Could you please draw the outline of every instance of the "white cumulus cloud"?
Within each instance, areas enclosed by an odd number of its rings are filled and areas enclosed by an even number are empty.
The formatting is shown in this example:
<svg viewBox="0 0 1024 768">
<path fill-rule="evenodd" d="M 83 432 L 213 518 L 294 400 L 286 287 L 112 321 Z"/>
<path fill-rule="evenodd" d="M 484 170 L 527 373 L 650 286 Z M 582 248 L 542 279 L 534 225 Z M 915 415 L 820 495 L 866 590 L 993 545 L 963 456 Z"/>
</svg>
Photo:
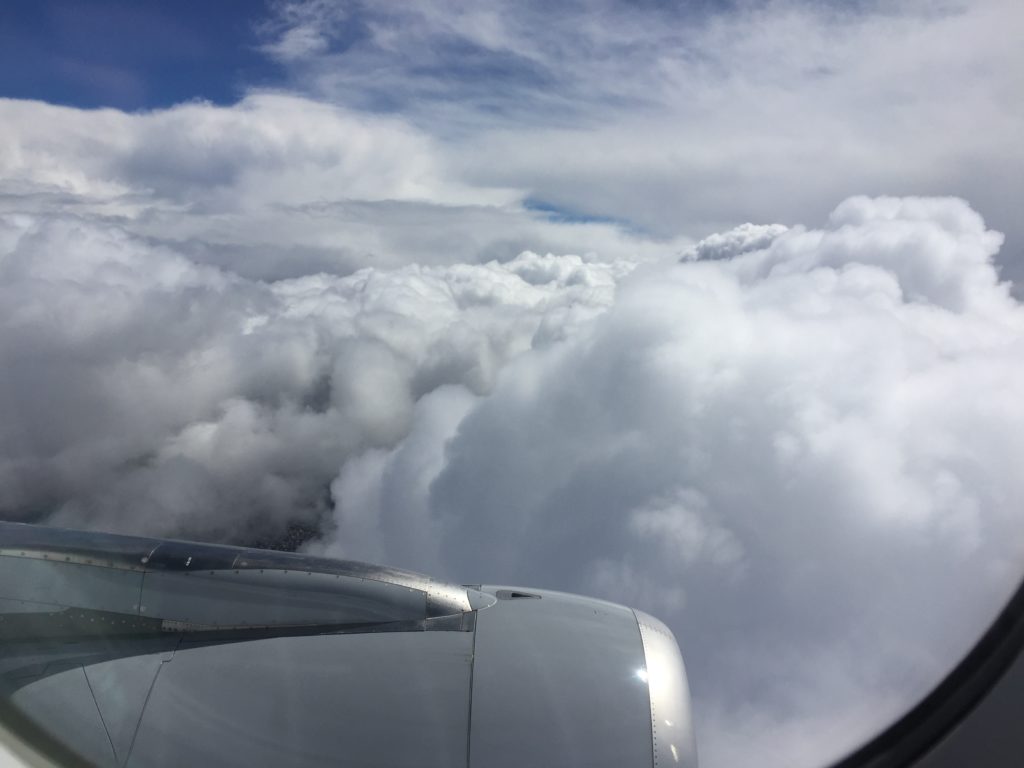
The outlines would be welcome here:
<svg viewBox="0 0 1024 768">
<path fill-rule="evenodd" d="M 166 245 L 194 262 L 209 264 L 251 278 L 274 280 L 324 272 L 344 275 L 366 266 L 392 268 L 411 263 L 440 264 L 508 260 L 525 250 L 579 253 L 589 259 L 651 258 L 667 249 L 680 251 L 691 242 L 686 236 L 652 237 L 601 221 L 565 221 L 524 206 L 525 191 L 461 179 L 438 141 L 401 118 L 367 114 L 283 93 L 254 93 L 232 106 L 196 102 L 134 115 L 113 109 L 88 111 L 35 102 L 0 99 L 0 212 L 46 216 L 59 212 L 101 218 L 135 236 Z"/>
<path fill-rule="evenodd" d="M 508 362 L 490 395 L 473 399 L 447 394 L 427 403 L 404 442 L 346 465 L 333 486 L 337 527 L 331 553 L 396 560 L 464 580 L 547 585 L 614 598 L 665 616 L 678 633 L 691 666 L 704 758 L 709 765 L 728 765 L 758 753 L 768 765 L 812 765 L 840 755 L 921 695 L 973 640 L 1015 584 L 1024 563 L 1024 530 L 1018 518 L 1024 483 L 1013 465 L 1024 448 L 1024 311 L 996 279 L 991 260 L 1001 241 L 964 202 L 954 199 L 849 199 L 837 208 L 826 228 L 777 230 L 734 258 L 648 265 L 619 280 L 611 308 L 555 345 L 532 349 Z M 748 242 L 750 227 L 717 242 Z"/>
<path fill-rule="evenodd" d="M 490 390 L 502 365 L 526 349 L 556 342 L 610 303 L 616 278 L 633 267 L 628 262 L 588 264 L 578 257 L 545 257 L 526 252 L 504 264 L 365 269 L 348 276 L 313 275 L 269 284 L 198 265 L 179 254 L 100 220 L 68 215 L 44 216 L 5 216 L 0 231 L 0 344 L 5 373 L 0 387 L 0 508 L 10 517 L 130 530 L 237 538 L 293 520 L 315 522 L 328 505 L 328 483 L 345 459 L 373 447 L 393 445 L 407 433 L 418 399 L 442 386 L 457 385 L 479 395 Z"/>
<path fill-rule="evenodd" d="M 533 584 L 599 595 L 652 611 L 674 627 L 689 661 L 705 765 L 730 765 L 757 754 L 765 765 L 811 765 L 853 746 L 928 688 L 971 642 L 1019 577 L 1024 556 L 1019 510 L 1024 491 L 1015 460 L 1024 452 L 1024 312 L 992 265 L 1003 239 L 959 198 L 849 198 L 819 227 L 748 224 L 701 240 L 658 242 L 608 222 L 578 222 L 529 211 L 504 192 L 455 181 L 431 139 L 398 122 L 373 122 L 293 97 L 259 96 L 230 108 L 198 104 L 138 115 L 7 102 L 0 207 L 0 508 L 6 519 L 231 541 L 266 540 L 293 524 L 319 530 L 318 551 L 421 569 L 454 580 Z M 43 131 L 30 129 L 39 114 L 61 117 Z"/>
</svg>

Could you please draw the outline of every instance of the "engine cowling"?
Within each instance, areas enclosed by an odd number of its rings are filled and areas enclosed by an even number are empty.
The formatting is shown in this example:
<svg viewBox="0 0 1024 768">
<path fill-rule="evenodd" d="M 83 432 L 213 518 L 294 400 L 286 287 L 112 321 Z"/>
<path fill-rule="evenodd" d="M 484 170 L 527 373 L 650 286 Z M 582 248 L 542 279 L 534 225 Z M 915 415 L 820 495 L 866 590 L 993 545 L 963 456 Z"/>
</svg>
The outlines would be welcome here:
<svg viewBox="0 0 1024 768">
<path fill-rule="evenodd" d="M 43 754 L 105 766 L 237 765 L 318 766 L 326 764 L 408 766 L 696 766 L 685 669 L 673 634 L 655 618 L 619 605 L 559 592 L 488 585 L 456 586 L 397 569 L 301 555 L 1 523 L 0 530 L 0 672 L 6 721 Z"/>
</svg>

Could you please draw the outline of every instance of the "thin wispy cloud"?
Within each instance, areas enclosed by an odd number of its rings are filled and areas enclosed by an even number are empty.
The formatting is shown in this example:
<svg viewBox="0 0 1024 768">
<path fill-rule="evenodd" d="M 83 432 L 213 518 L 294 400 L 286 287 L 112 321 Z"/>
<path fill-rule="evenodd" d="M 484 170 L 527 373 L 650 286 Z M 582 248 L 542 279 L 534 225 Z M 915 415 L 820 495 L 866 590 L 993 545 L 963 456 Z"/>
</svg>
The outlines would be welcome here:
<svg viewBox="0 0 1024 768">
<path fill-rule="evenodd" d="M 1022 19 L 1016 3 L 994 0 L 960 5 L 928 2 L 846 4 L 793 2 L 697 4 L 558 3 L 283 4 L 277 41 L 295 27 L 286 20 L 302 8 L 301 29 L 318 29 L 327 47 L 288 63 L 295 87 L 320 98 L 400 115 L 445 140 L 462 173 L 479 183 L 528 190 L 530 196 L 586 214 L 614 216 L 659 235 L 704 235 L 748 221 L 795 221 L 824 218 L 833 204 L 853 191 L 871 194 L 957 194 L 967 197 L 1011 240 L 1003 261 L 1011 276 L 1023 277 L 1020 255 L 1024 238 L 1013 206 L 1024 193 L 1018 137 L 1023 117 L 1018 106 L 1024 68 L 1015 33 Z"/>
</svg>

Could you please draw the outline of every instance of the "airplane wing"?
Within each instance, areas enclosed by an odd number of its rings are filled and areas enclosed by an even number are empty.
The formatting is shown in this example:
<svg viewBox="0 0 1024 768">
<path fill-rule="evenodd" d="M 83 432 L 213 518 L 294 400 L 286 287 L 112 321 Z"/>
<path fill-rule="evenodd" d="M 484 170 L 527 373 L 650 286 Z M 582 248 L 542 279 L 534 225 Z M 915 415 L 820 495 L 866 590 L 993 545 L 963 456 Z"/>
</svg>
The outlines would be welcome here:
<svg viewBox="0 0 1024 768">
<path fill-rule="evenodd" d="M 394 768 L 540 766 L 697 766 L 685 671 L 673 634 L 657 619 L 622 606 L 558 592 L 491 585 L 458 586 L 392 568 L 279 552 L 0 523 L 0 716 L 37 751 L 61 763 L 134 768 L 165 766 L 390 766 Z"/>
</svg>

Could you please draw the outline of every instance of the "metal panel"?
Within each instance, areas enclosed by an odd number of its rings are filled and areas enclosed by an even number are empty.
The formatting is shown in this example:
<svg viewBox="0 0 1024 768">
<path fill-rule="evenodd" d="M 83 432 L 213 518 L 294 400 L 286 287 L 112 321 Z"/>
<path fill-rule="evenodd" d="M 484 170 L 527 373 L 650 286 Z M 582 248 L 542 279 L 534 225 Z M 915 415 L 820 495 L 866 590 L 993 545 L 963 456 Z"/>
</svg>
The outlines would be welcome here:
<svg viewBox="0 0 1024 768">
<path fill-rule="evenodd" d="M 45 603 L 55 606 L 72 606 L 80 608 L 125 613 L 137 613 L 142 576 L 141 572 L 108 567 L 29 557 L 0 555 L 0 598 Z"/>
<path fill-rule="evenodd" d="M 594 768 L 653 765 L 647 684 L 643 681 L 644 654 L 638 625 L 632 610 L 605 602 L 554 592 L 530 589 L 529 593 L 540 598 L 506 598 L 479 612 L 477 622 L 472 699 L 470 765 L 479 768 L 535 766 Z M 496 593 L 499 588 L 483 586 L 485 592 Z"/>
<path fill-rule="evenodd" d="M 649 687 L 653 746 L 656 766 L 679 766 L 683 768 L 697 768 L 697 753 L 691 718 L 689 690 L 683 661 L 676 641 L 672 633 L 660 620 L 640 611 L 634 611 L 642 636 L 646 665 L 646 675 Z"/>
<path fill-rule="evenodd" d="M 392 768 L 455 768 L 466 765 L 468 702 L 473 634 L 466 632 L 413 632 L 358 635 L 334 635 L 275 639 L 180 650 L 160 670 L 139 728 L 128 764 L 132 768 L 156 768 L 186 765 L 246 766 L 388 766 Z"/>
<path fill-rule="evenodd" d="M 0 554 L 11 553 L 26 556 L 48 553 L 50 557 L 58 555 L 71 561 L 122 568 L 139 568 L 141 563 L 158 544 L 160 540 L 131 536 L 54 528 L 47 526 L 7 522 L 0 522 Z"/>
<path fill-rule="evenodd" d="M 0 572 L 8 583 L 24 582 L 34 586 L 25 594 L 0 592 L 0 597 L 48 602 L 55 590 L 64 588 L 52 579 L 21 579 L 20 574 L 37 575 L 33 562 L 102 566 L 107 569 L 185 576 L 197 573 L 237 574 L 296 573 L 337 576 L 336 584 L 357 585 L 349 603 L 367 608 L 364 599 L 371 592 L 358 586 L 367 581 L 423 592 L 425 597 L 417 618 L 429 618 L 471 611 L 471 605 L 466 588 L 438 581 L 417 573 L 354 561 L 342 561 L 293 553 L 273 552 L 220 545 L 153 539 L 77 531 L 13 523 L 0 522 L 0 555 L 20 559 L 21 563 L 8 562 L 8 572 Z M 136 605 L 129 609 L 92 604 L 93 595 L 87 593 L 83 601 L 74 601 L 79 593 L 71 590 L 62 605 L 122 612 L 137 611 Z M 383 590 L 375 594 L 384 595 L 383 618 L 370 620 L 392 620 L 394 606 L 389 604 L 396 595 L 404 595 L 402 590 Z M 105 583 L 82 585 L 89 591 L 94 586 L 104 595 Z M 400 619 L 413 618 L 402 612 Z"/>
<path fill-rule="evenodd" d="M 4 598 L 0 598 L 0 622 L 8 615 L 24 615 L 36 613 L 50 613 L 60 609 L 60 606 L 56 606 L 52 603 L 46 603 Z"/>
<path fill-rule="evenodd" d="M 337 575 L 296 571 L 239 571 L 185 572 L 150 572 L 144 576 L 142 606 L 143 614 L 173 621 L 209 626 L 259 626 L 377 622 L 423 619 L 426 611 L 424 593 L 407 587 Z"/>
</svg>

